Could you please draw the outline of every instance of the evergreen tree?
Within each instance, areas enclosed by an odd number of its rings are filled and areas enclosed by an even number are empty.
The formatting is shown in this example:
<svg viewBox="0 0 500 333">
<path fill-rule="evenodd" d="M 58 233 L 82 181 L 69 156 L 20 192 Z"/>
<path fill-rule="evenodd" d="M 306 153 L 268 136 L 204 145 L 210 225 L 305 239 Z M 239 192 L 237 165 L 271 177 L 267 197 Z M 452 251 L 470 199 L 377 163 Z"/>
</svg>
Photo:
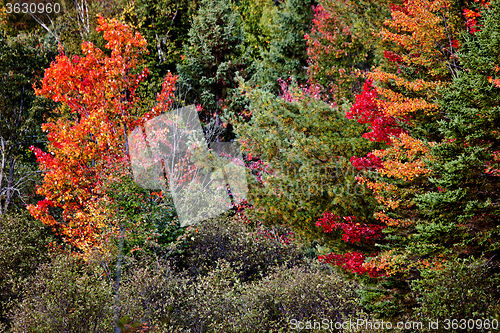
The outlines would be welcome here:
<svg viewBox="0 0 500 333">
<path fill-rule="evenodd" d="M 315 0 L 287 0 L 280 4 L 277 12 L 269 24 L 271 29 L 271 39 L 269 50 L 262 54 L 263 61 L 256 64 L 256 72 L 252 79 L 251 83 L 256 84 L 261 88 L 271 89 L 274 93 L 279 93 L 279 88 L 278 79 L 287 79 L 292 76 L 298 83 L 305 83 L 307 79 L 307 44 L 304 36 L 310 29 L 313 16 L 313 5 L 315 5 Z"/>
<path fill-rule="evenodd" d="M 445 247 L 448 252 L 473 254 L 490 256 L 500 251 L 500 211 L 498 204 L 500 197 L 498 190 L 500 183 L 500 85 L 497 80 L 500 70 L 500 1 L 495 1 L 483 14 L 482 29 L 474 34 L 466 33 L 464 44 L 460 51 L 459 59 L 463 68 L 449 87 L 443 90 L 440 105 L 446 118 L 439 123 L 439 129 L 445 139 L 431 150 L 435 160 L 431 165 L 437 175 L 430 180 L 435 186 L 433 191 L 418 196 L 420 209 L 427 220 L 426 227 L 422 227 L 418 236 L 418 240 L 428 240 Z"/>
<path fill-rule="evenodd" d="M 271 28 L 270 23 L 276 14 L 278 8 L 273 0 L 240 0 L 238 4 L 238 10 L 242 19 L 242 22 L 245 33 L 245 49 L 253 61 L 261 61 L 262 59 L 261 54 L 268 51 L 271 40 L 272 29 Z"/>
<path fill-rule="evenodd" d="M 177 66 L 181 83 L 188 85 L 191 89 L 186 98 L 188 104 L 201 104 L 205 112 L 201 115 L 203 121 L 208 122 L 216 116 L 221 114 L 224 109 L 233 107 L 230 103 L 234 103 L 232 95 L 237 84 L 235 79 L 237 75 L 244 77 L 247 65 L 243 52 L 244 33 L 241 27 L 239 15 L 235 9 L 235 5 L 229 0 L 203 0 L 196 15 L 193 20 L 189 33 L 188 45 L 184 47 L 184 61 Z"/>
<path fill-rule="evenodd" d="M 374 145 L 360 136 L 365 127 L 344 117 L 345 112 L 342 107 L 332 107 L 326 103 L 297 88 L 289 88 L 282 84 L 285 90 L 283 96 L 277 97 L 265 90 L 248 88 L 249 109 L 252 114 L 249 122 L 237 123 L 235 130 L 255 176 L 249 193 L 250 201 L 255 207 L 251 212 L 257 217 L 270 224 L 281 224 L 290 225 L 299 234 L 318 239 L 324 238 L 333 247 L 342 248 L 345 244 L 338 242 L 340 233 L 326 234 L 315 224 L 325 211 L 341 216 L 356 216 L 359 223 L 365 223 L 371 220 L 374 201 L 362 185 L 357 185 L 355 178 L 357 171 L 349 162 L 349 157 L 362 152 L 368 152 Z"/>
</svg>

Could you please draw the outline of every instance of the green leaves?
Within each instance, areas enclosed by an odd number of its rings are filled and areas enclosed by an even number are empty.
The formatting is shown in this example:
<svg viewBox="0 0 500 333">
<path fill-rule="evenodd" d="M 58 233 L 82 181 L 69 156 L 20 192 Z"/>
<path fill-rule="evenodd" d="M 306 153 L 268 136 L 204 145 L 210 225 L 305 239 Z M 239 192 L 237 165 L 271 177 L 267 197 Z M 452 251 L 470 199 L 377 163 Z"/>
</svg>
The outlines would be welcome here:
<svg viewBox="0 0 500 333">
<path fill-rule="evenodd" d="M 310 237 L 323 238 L 323 231 L 314 225 L 323 212 L 327 210 L 341 216 L 355 215 L 362 221 L 368 220 L 374 207 L 366 189 L 356 183 L 355 177 L 357 172 L 350 163 L 349 158 L 356 154 L 365 154 L 373 144 L 361 137 L 364 126 L 345 118 L 342 108 L 333 107 L 304 93 L 295 87 L 290 89 L 293 100 L 289 101 L 259 89 L 250 89 L 248 95 L 252 117 L 249 123 L 238 123 L 235 130 L 244 153 L 248 155 L 250 169 L 255 162 L 257 156 L 266 166 L 267 171 L 253 170 L 254 178 L 250 193 L 255 208 L 252 212 L 255 216 L 271 224 L 284 224 L 291 225 L 295 231 Z"/>
<path fill-rule="evenodd" d="M 184 47 L 185 60 L 177 66 L 181 82 L 189 85 L 192 89 L 186 98 L 188 104 L 201 104 L 205 111 L 202 115 L 202 120 L 209 122 L 215 114 L 220 115 L 223 109 L 227 108 L 233 102 L 231 97 L 237 84 L 235 80 L 236 72 L 243 76 L 247 66 L 247 61 L 243 54 L 242 46 L 244 35 L 240 23 L 240 17 L 231 0 L 219 0 L 215 1 L 203 0 L 197 13 L 194 18 L 190 29 L 188 43 Z"/>
<path fill-rule="evenodd" d="M 22 34 L 15 37 L 9 37 L 1 33 L 0 38 L 0 186 L 0 215 L 4 214 L 13 203 L 18 203 L 26 200 L 27 190 L 27 182 L 34 176 L 34 172 L 28 172 L 31 154 L 26 151 L 30 145 L 40 145 L 43 141 L 44 136 L 40 128 L 41 124 L 48 115 L 50 108 L 55 106 L 46 101 L 36 98 L 32 86 L 43 73 L 44 67 L 48 65 L 54 54 L 54 45 L 46 44 L 38 36 Z M 27 173 L 21 174 L 17 171 L 22 169 Z"/>
<path fill-rule="evenodd" d="M 455 250 L 471 252 L 478 254 L 500 242 L 498 232 L 488 233 L 497 229 L 499 223 L 498 216 L 498 165 L 496 153 L 500 148 L 500 91 L 488 78 L 495 75 L 495 69 L 500 58 L 500 52 L 497 47 L 500 28 L 500 13 L 498 7 L 494 5 L 483 13 L 484 21 L 484 29 L 474 35 L 467 35 L 459 56 L 463 69 L 453 81 L 450 87 L 441 90 L 440 106 L 447 119 L 439 122 L 439 129 L 445 139 L 431 150 L 435 158 L 431 164 L 437 175 L 430 180 L 438 189 L 418 196 L 419 206 L 426 218 L 433 222 L 446 223 L 453 221 L 461 227 L 455 235 L 458 240 L 463 239 L 474 240 L 468 246 Z M 483 243 L 483 233 L 490 234 L 489 242 Z"/>
<path fill-rule="evenodd" d="M 256 72 L 252 78 L 251 82 L 264 89 L 271 89 L 274 93 L 279 93 L 278 79 L 287 79 L 291 76 L 300 83 L 305 83 L 307 79 L 306 75 L 307 57 L 307 46 L 304 36 L 310 29 L 313 12 L 312 7 L 316 2 L 313 0 L 286 0 L 278 9 L 276 13 L 269 22 L 270 36 L 269 50 L 262 53 L 262 62 L 256 64 Z"/>
</svg>

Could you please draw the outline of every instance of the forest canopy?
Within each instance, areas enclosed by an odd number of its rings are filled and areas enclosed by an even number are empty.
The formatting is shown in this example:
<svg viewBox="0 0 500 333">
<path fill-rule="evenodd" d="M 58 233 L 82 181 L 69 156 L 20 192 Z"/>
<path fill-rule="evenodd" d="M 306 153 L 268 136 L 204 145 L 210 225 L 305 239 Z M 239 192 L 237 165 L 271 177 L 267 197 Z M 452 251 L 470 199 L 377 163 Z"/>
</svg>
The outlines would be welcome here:
<svg viewBox="0 0 500 333">
<path fill-rule="evenodd" d="M 370 332 L 367 326 L 346 329 L 341 325 L 358 319 L 367 324 L 383 320 L 395 331 L 406 331 L 398 323 L 420 323 L 413 331 L 491 331 L 500 327 L 500 135 L 500 0 L 401 0 L 223 0 L 49 1 L 17 2 L 4 0 L 0 7 L 0 332 L 220 332 L 293 331 L 317 323 L 325 330 Z M 324 317 L 343 328 L 321 326 Z"/>
</svg>

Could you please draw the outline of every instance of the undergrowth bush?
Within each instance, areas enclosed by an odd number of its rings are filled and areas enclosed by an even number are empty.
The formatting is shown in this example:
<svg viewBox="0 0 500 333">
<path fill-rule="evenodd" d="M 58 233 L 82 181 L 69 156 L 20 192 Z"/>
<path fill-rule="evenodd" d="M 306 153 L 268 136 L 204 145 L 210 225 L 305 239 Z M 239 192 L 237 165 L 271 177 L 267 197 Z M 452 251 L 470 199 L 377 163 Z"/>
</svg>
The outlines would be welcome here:
<svg viewBox="0 0 500 333">
<path fill-rule="evenodd" d="M 214 268 L 219 259 L 224 259 L 233 267 L 243 282 L 258 279 L 266 275 L 272 267 L 283 265 L 291 267 L 301 264 L 305 257 L 297 246 L 288 244 L 272 237 L 262 229 L 251 230 L 247 225 L 241 224 L 229 217 L 212 219 L 190 228 L 183 242 L 175 244 L 171 248 L 172 255 L 168 261 L 178 270 L 185 270 L 191 278 L 206 274 L 209 270 Z"/>
<path fill-rule="evenodd" d="M 141 269 L 133 270 L 123 287 L 121 293 L 122 307 L 120 316 L 125 319 L 130 327 L 149 327 L 158 332 L 285 332 L 294 331 L 291 320 L 322 322 L 326 319 L 335 322 L 370 318 L 363 310 L 356 292 L 356 285 L 310 262 L 290 268 L 284 266 L 276 267 L 264 278 L 258 281 L 242 282 L 237 271 L 224 258 L 216 261 L 216 266 L 202 276 L 196 278 L 181 278 L 168 267 L 158 266 L 152 269 Z"/>
<path fill-rule="evenodd" d="M 22 281 L 35 273 L 38 265 L 49 260 L 47 248 L 47 244 L 55 239 L 54 238 L 48 227 L 30 217 L 27 211 L 13 211 L 0 217 L 0 332 L 2 325 L 9 326 L 7 315 L 18 300 L 20 295 L 19 288 Z"/>
<path fill-rule="evenodd" d="M 290 320 L 294 319 L 304 321 L 329 319 L 334 323 L 356 318 L 368 318 L 362 307 L 356 290 L 358 286 L 303 255 L 297 244 L 283 241 L 262 229 L 252 229 L 227 217 L 206 221 L 190 228 L 182 240 L 169 248 L 168 257 L 137 255 L 129 266 L 120 291 L 120 316 L 123 326 L 134 330 L 144 326 L 161 332 L 250 332 L 292 331 Z"/>
<path fill-rule="evenodd" d="M 12 312 L 12 332 L 112 332 L 117 325 L 123 332 L 293 332 L 291 320 L 321 322 L 325 319 L 333 323 L 369 317 L 364 311 L 356 291 L 359 286 L 346 280 L 314 259 L 305 258 L 296 243 L 281 241 L 263 229 L 251 229 L 228 218 L 212 220 L 191 228 L 181 240 L 164 251 L 156 252 L 138 250 L 123 258 L 123 267 L 118 294 L 114 295 L 115 272 L 110 272 L 112 265 L 105 270 L 102 265 L 87 263 L 68 254 L 52 254 L 49 262 L 40 265 L 35 276 L 28 278 L 22 285 L 22 300 Z"/>
<path fill-rule="evenodd" d="M 483 260 L 469 258 L 450 261 L 445 264 L 442 270 L 424 270 L 420 279 L 412 283 L 413 292 L 419 307 L 415 309 L 414 316 L 425 322 L 438 320 L 441 322 L 446 319 L 487 319 L 491 320 L 496 319 L 500 322 L 500 273 L 497 267 L 493 267 Z"/>
<path fill-rule="evenodd" d="M 93 332 L 109 332 L 113 322 L 113 298 L 112 287 L 102 270 L 68 254 L 54 254 L 50 263 L 42 264 L 34 277 L 29 278 L 23 285 L 23 300 L 13 312 L 12 333 L 36 332 L 70 332 L 75 333 L 80 332 L 84 333 Z"/>
</svg>

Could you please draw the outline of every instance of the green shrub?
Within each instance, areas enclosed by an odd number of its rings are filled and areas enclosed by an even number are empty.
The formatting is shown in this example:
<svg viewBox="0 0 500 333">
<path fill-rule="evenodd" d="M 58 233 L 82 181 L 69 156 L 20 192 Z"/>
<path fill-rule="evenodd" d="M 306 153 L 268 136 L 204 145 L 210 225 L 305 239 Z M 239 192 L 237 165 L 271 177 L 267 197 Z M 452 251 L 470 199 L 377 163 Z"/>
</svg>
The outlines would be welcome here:
<svg viewBox="0 0 500 333">
<path fill-rule="evenodd" d="M 178 310 L 175 325 L 179 330 L 187 330 L 191 332 L 229 332 L 248 331 L 238 320 L 241 316 L 241 309 L 240 294 L 243 286 L 238 277 L 238 274 L 226 260 L 220 259 L 215 264 L 215 268 L 211 270 L 205 275 L 187 285 L 184 298 L 175 306 Z"/>
<path fill-rule="evenodd" d="M 110 332 L 113 325 L 113 296 L 111 284 L 107 281 L 103 270 L 92 266 L 72 256 L 61 254 L 53 257 L 51 262 L 40 266 L 36 275 L 26 281 L 23 287 L 23 300 L 13 312 L 12 332 L 73 332 Z"/>
<path fill-rule="evenodd" d="M 257 228 L 253 231 L 247 226 L 226 217 L 207 221 L 189 229 L 183 240 L 170 247 L 170 256 L 164 257 L 153 255 L 138 255 L 133 258 L 124 274 L 120 291 L 120 317 L 124 328 L 149 327 L 161 332 L 236 332 L 291 331 L 290 320 L 320 320 L 327 319 L 333 322 L 368 317 L 363 311 L 355 283 L 346 281 L 317 263 L 316 259 L 306 259 L 295 243 L 288 244 L 270 237 L 271 233 Z"/>
<path fill-rule="evenodd" d="M 19 298 L 19 285 L 22 280 L 34 274 L 38 265 L 49 260 L 47 252 L 47 244 L 54 239 L 49 229 L 40 222 L 33 219 L 28 215 L 27 211 L 20 211 L 7 214 L 0 217 L 0 324 L 8 324 L 7 314 Z"/>
<path fill-rule="evenodd" d="M 120 317 L 128 323 L 129 327 L 141 325 L 154 328 L 161 332 L 260 332 L 293 331 L 290 320 L 311 321 L 315 320 L 320 322 L 324 319 L 340 322 L 348 320 L 369 319 L 368 315 L 364 312 L 356 291 L 357 286 L 309 262 L 305 262 L 299 267 L 275 267 L 269 275 L 260 281 L 242 282 L 239 277 L 239 273 L 227 260 L 219 259 L 211 269 L 203 267 L 208 270 L 206 274 L 195 278 L 181 278 L 167 267 L 153 265 L 147 268 L 129 270 L 131 276 L 125 279 L 121 291 L 121 310 Z"/>
<path fill-rule="evenodd" d="M 452 261 L 445 264 L 443 270 L 423 270 L 421 279 L 413 282 L 412 287 L 417 303 L 421 306 L 415 309 L 415 313 L 423 322 L 439 320 L 441 322 L 445 319 L 496 319 L 500 321 L 500 273 L 493 273 L 492 267 L 482 260 L 469 258 Z"/>
<path fill-rule="evenodd" d="M 191 228 L 182 244 L 177 244 L 171 248 L 173 253 L 183 252 L 172 256 L 169 260 L 178 271 L 185 270 L 192 277 L 207 274 L 209 270 L 214 268 L 218 260 L 223 259 L 229 263 L 238 273 L 239 278 L 244 282 L 257 279 L 267 274 L 271 268 L 280 265 L 294 266 L 303 262 L 303 255 L 298 247 L 294 245 L 288 245 L 278 240 L 266 237 L 266 231 L 262 229 L 251 231 L 249 227 L 230 218 L 210 219 Z"/>
<path fill-rule="evenodd" d="M 181 278 L 174 273 L 168 266 L 164 266 L 160 264 L 148 262 L 144 259 L 134 263 L 132 267 L 128 267 L 127 273 L 123 277 L 120 292 L 120 326 L 125 332 L 127 328 L 135 328 L 141 325 L 147 325 L 151 327 L 156 327 L 163 330 L 174 325 L 178 318 L 182 317 L 178 304 L 184 300 L 186 296 L 185 290 L 190 280 Z"/>
<path fill-rule="evenodd" d="M 367 319 L 356 293 L 356 285 L 346 281 L 336 274 L 329 274 L 325 271 L 313 265 L 306 265 L 287 269 L 281 268 L 275 270 L 272 274 L 260 281 L 253 284 L 244 290 L 241 297 L 241 303 L 246 309 L 241 318 L 241 322 L 246 324 L 246 331 L 277 331 L 281 330 L 292 331 L 292 319 L 304 322 L 315 321 L 322 323 L 322 319 L 328 319 L 334 323 L 348 320 Z"/>
</svg>

